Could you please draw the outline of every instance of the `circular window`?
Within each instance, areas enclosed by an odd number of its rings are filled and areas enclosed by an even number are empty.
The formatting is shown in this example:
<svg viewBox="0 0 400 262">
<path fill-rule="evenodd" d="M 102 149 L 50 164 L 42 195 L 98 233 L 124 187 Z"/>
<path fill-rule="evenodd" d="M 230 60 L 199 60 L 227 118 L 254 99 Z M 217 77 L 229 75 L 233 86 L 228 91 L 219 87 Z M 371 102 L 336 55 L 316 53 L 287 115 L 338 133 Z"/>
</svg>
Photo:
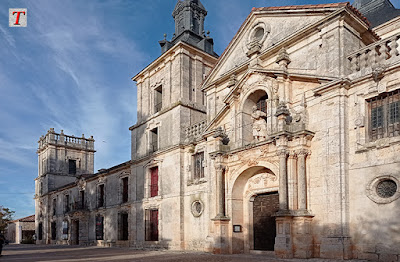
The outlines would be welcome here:
<svg viewBox="0 0 400 262">
<path fill-rule="evenodd" d="M 383 198 L 389 198 L 395 195 L 395 194 L 397 190 L 397 185 L 393 180 L 387 179 L 382 181 L 377 184 L 376 191 L 378 195 L 379 196 Z"/>
<path fill-rule="evenodd" d="M 260 27 L 256 29 L 254 35 L 254 40 L 258 41 L 259 42 L 261 41 L 264 35 L 264 29 Z"/>
<path fill-rule="evenodd" d="M 195 200 L 192 204 L 191 210 L 193 215 L 196 217 L 199 217 L 202 213 L 204 209 L 204 207 L 203 203 L 199 200 Z"/>
<path fill-rule="evenodd" d="M 390 203 L 394 201 L 400 197 L 399 184 L 399 180 L 395 177 L 391 175 L 386 175 L 375 178 L 368 184 L 366 192 L 368 197 L 373 201 L 379 204 L 385 204 Z"/>
</svg>

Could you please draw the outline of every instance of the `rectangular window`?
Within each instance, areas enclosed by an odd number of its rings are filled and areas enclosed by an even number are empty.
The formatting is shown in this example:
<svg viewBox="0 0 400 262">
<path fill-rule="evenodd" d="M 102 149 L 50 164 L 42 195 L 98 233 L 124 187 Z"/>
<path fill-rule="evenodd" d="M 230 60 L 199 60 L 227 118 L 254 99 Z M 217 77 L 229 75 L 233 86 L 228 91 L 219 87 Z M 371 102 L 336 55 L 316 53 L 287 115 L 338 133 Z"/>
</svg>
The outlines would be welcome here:
<svg viewBox="0 0 400 262">
<path fill-rule="evenodd" d="M 150 169 L 150 197 L 153 197 L 158 196 L 158 167 L 154 167 Z"/>
<path fill-rule="evenodd" d="M 124 203 L 128 202 L 128 177 L 124 177 L 123 179 L 122 177 L 122 203 Z"/>
<path fill-rule="evenodd" d="M 104 201 L 105 199 L 104 184 L 98 186 L 98 207 L 104 207 L 105 201 Z"/>
<path fill-rule="evenodd" d="M 70 199 L 69 195 L 65 195 L 65 209 L 64 207 L 65 212 L 69 212 L 70 210 Z"/>
<path fill-rule="evenodd" d="M 56 222 L 52 222 L 51 225 L 51 236 L 52 240 L 56 240 L 56 234 L 57 230 L 56 226 Z"/>
<path fill-rule="evenodd" d="M 154 209 L 156 210 L 145 210 L 145 240 L 148 241 L 158 241 L 159 237 L 158 228 L 158 209 Z"/>
<path fill-rule="evenodd" d="M 119 240 L 128 240 L 128 234 L 129 230 L 128 223 L 128 214 L 126 213 L 120 213 L 119 216 Z"/>
<path fill-rule="evenodd" d="M 104 217 L 102 216 L 96 216 L 96 240 L 103 240 L 104 238 Z"/>
<path fill-rule="evenodd" d="M 158 149 L 158 128 L 155 128 L 150 131 L 150 150 L 151 154 L 152 152 L 156 152 Z"/>
<path fill-rule="evenodd" d="M 82 210 L 83 209 L 84 209 L 86 205 L 85 202 L 85 191 L 83 190 L 81 191 L 80 192 L 80 201 L 78 207 L 78 209 Z"/>
<path fill-rule="evenodd" d="M 56 199 L 53 199 L 52 208 L 53 210 L 52 211 L 54 217 L 56 214 Z"/>
<path fill-rule="evenodd" d="M 68 161 L 69 169 L 69 174 L 74 174 L 75 176 L 76 172 L 76 160 L 70 160 Z"/>
<path fill-rule="evenodd" d="M 40 222 L 38 228 L 38 239 L 41 240 L 43 239 L 43 226 L 42 222 Z"/>
<path fill-rule="evenodd" d="M 200 152 L 200 153 L 195 154 L 193 158 L 194 158 L 194 174 L 193 176 L 194 180 L 197 180 L 201 178 L 204 178 L 204 152 Z"/>
<path fill-rule="evenodd" d="M 395 124 L 399 122 L 400 122 L 400 111 L 399 113 L 400 105 L 400 101 L 398 101 L 389 104 L 389 124 Z"/>
<path fill-rule="evenodd" d="M 382 94 L 377 97 L 372 98 L 367 100 L 369 108 L 369 134 L 370 140 L 374 141 L 374 140 L 385 137 L 391 137 L 400 135 L 400 89 L 394 91 Z"/>
<path fill-rule="evenodd" d="M 155 92 L 155 113 L 159 112 L 160 110 L 161 112 L 162 106 L 162 86 L 160 86 L 156 88 L 154 94 Z"/>
<path fill-rule="evenodd" d="M 62 238 L 63 240 L 67 240 L 68 239 L 69 229 L 68 221 L 63 221 L 62 224 Z"/>
</svg>

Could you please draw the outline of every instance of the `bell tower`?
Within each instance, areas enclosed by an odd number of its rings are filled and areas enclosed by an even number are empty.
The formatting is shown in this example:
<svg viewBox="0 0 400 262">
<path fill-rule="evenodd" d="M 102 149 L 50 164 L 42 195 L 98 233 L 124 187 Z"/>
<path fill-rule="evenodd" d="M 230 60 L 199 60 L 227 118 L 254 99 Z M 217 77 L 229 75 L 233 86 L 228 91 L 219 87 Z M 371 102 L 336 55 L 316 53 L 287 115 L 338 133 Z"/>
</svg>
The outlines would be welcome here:
<svg viewBox="0 0 400 262">
<path fill-rule="evenodd" d="M 166 40 L 166 34 L 164 40 L 159 41 L 163 53 L 180 41 L 185 42 L 202 50 L 214 56 L 218 55 L 214 53 L 213 46 L 213 39 L 209 37 L 209 32 L 207 32 L 207 36 L 204 26 L 204 23 L 207 12 L 200 0 L 178 0 L 172 15 L 175 21 L 175 32 L 170 42 Z"/>
</svg>

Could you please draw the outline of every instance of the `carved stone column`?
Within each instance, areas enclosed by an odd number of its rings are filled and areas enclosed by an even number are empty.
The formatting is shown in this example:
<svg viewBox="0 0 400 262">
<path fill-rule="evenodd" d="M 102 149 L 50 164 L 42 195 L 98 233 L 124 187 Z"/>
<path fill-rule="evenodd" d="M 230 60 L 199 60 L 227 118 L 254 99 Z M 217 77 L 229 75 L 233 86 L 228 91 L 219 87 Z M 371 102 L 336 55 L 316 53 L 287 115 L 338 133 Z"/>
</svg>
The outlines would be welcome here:
<svg viewBox="0 0 400 262">
<path fill-rule="evenodd" d="M 216 189 L 215 194 L 217 199 L 216 204 L 216 210 L 217 214 L 215 218 L 212 219 L 214 227 L 214 234 L 213 253 L 220 254 L 225 254 L 229 253 L 229 248 L 230 244 L 229 237 L 229 228 L 230 218 L 226 217 L 225 210 L 225 196 L 224 177 L 224 173 L 225 167 L 222 162 L 222 154 L 218 153 L 213 155 L 215 172 L 216 184 Z"/>
<path fill-rule="evenodd" d="M 217 190 L 218 194 L 217 192 L 218 197 L 217 198 L 217 214 L 216 218 L 224 218 L 225 216 L 225 210 L 224 205 L 225 201 L 224 182 L 224 176 L 223 178 L 224 168 L 225 168 L 222 164 L 218 163 L 215 164 Z"/>
<path fill-rule="evenodd" d="M 289 153 L 288 160 L 288 200 L 289 210 L 297 210 L 298 208 L 298 189 L 297 176 L 298 178 L 297 171 L 297 156 L 296 152 L 293 151 Z"/>
<path fill-rule="evenodd" d="M 288 190 L 287 181 L 288 183 L 287 176 L 287 160 L 288 152 L 286 149 L 282 149 L 277 152 L 277 155 L 278 153 L 280 159 L 279 176 L 279 209 L 282 210 L 288 210 Z"/>
<path fill-rule="evenodd" d="M 309 151 L 305 149 L 302 149 L 297 152 L 298 158 L 298 209 L 302 210 L 306 210 L 307 208 L 307 188 L 306 167 L 306 158 L 309 152 Z"/>
</svg>

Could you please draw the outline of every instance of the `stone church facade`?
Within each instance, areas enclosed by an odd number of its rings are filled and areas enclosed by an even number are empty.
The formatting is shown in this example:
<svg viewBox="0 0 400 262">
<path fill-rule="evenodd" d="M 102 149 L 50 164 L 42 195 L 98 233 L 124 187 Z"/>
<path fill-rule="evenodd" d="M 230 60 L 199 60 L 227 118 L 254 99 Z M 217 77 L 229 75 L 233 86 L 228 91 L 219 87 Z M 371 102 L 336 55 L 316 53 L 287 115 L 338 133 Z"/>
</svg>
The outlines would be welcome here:
<svg viewBox="0 0 400 262">
<path fill-rule="evenodd" d="M 179 0 L 174 11 L 175 33 L 172 39 L 159 41 L 163 54 L 133 78 L 137 85 L 137 123 L 130 128 L 132 135 L 132 160 L 94 174 L 94 139 L 70 136 L 51 130 L 39 140 L 39 175 L 36 181 L 36 225 L 37 243 L 143 247 L 182 250 L 197 250 L 218 253 L 247 253 L 257 250 L 274 251 L 278 258 L 311 258 L 364 259 L 376 261 L 400 261 L 400 223 L 398 217 L 400 209 L 400 47 L 400 14 L 388 0 L 356 0 L 354 4 L 342 3 L 297 6 L 254 8 L 222 55 L 218 57 L 213 50 L 213 39 L 205 32 L 204 23 L 207 11 L 199 0 Z"/>
</svg>

